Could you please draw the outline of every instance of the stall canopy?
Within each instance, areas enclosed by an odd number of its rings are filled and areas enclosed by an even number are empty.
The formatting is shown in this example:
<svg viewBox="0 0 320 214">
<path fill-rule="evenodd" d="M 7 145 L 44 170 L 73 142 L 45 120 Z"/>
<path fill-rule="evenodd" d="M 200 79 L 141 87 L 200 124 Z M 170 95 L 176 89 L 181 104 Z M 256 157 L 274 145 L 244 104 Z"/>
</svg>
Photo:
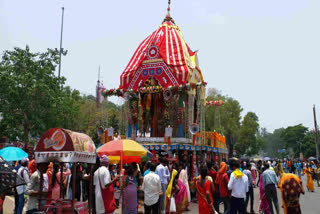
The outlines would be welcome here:
<svg viewBox="0 0 320 214">
<path fill-rule="evenodd" d="M 84 134 L 60 128 L 52 128 L 45 133 L 41 138 L 36 147 L 35 152 L 35 158 L 37 163 L 46 162 L 72 162 L 95 163 L 96 161 L 96 149 L 94 143 L 90 137 Z"/>
<path fill-rule="evenodd" d="M 197 56 L 197 52 L 192 51 L 186 43 L 181 33 L 179 28 L 169 16 L 160 26 L 160 27 L 149 36 L 139 45 L 120 78 L 120 89 L 131 89 L 135 91 L 142 86 L 145 81 L 150 78 L 156 78 L 159 82 L 157 83 L 165 88 L 176 85 L 183 85 L 187 83 L 194 83 L 203 82 L 201 71 L 198 64 Z"/>
</svg>

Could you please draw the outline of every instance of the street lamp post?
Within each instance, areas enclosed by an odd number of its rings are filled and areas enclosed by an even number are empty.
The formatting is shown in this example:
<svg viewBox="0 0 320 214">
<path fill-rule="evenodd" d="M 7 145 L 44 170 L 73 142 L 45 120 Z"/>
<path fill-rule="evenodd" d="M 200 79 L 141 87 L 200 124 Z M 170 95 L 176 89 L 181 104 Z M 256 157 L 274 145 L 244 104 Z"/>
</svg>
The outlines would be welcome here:
<svg viewBox="0 0 320 214">
<path fill-rule="evenodd" d="M 64 7 L 62 7 L 62 15 L 61 30 L 60 44 L 59 59 L 59 64 L 58 77 L 60 81 L 61 66 L 61 62 L 62 48 L 62 41 L 63 31 L 63 27 L 64 11 Z"/>
<path fill-rule="evenodd" d="M 314 122 L 315 130 L 315 138 L 316 154 L 317 160 L 319 160 L 319 156 L 318 145 L 318 128 L 316 118 L 315 104 L 313 107 Z"/>
</svg>

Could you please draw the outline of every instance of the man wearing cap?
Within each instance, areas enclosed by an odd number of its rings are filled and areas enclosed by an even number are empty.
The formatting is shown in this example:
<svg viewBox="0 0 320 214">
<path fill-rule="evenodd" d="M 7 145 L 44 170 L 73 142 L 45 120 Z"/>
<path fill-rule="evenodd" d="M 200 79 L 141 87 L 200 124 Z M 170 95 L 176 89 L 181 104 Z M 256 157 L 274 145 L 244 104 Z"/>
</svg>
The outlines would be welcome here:
<svg viewBox="0 0 320 214">
<path fill-rule="evenodd" d="M 18 171 L 17 173 L 21 180 L 24 184 L 28 184 L 29 182 L 28 167 L 27 169 L 28 164 L 28 160 L 27 158 L 23 158 L 21 161 L 21 166 Z M 18 196 L 18 206 L 15 213 L 18 214 L 22 214 L 23 209 L 25 202 L 24 194 L 26 189 L 26 185 L 20 185 L 16 187 L 16 189 Z"/>
<path fill-rule="evenodd" d="M 99 214 L 105 214 L 114 213 L 114 211 L 117 207 L 115 200 L 113 186 L 115 182 L 119 180 L 119 175 L 118 175 L 112 180 L 108 169 L 109 163 L 109 159 L 107 155 L 103 155 L 100 159 L 100 167 L 95 171 L 94 176 L 95 193 L 96 203 L 96 213 Z"/>
</svg>

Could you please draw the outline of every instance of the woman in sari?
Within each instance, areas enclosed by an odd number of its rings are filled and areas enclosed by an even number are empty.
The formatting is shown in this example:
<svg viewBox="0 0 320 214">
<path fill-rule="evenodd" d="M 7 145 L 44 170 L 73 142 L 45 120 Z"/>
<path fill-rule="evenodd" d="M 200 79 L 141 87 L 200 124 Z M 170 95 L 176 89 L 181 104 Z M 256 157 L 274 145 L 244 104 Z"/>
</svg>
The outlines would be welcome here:
<svg viewBox="0 0 320 214">
<path fill-rule="evenodd" d="M 279 183 L 282 200 L 282 206 L 284 210 L 284 214 L 301 214 L 301 211 L 299 201 L 300 193 L 304 194 L 304 190 L 302 184 L 302 183 L 299 177 L 293 174 L 289 174 L 285 173 L 281 175 L 281 178 Z"/>
<path fill-rule="evenodd" d="M 255 163 L 251 163 L 251 170 L 253 183 L 253 187 L 257 186 L 256 185 L 257 171 L 257 169 Z"/>
<path fill-rule="evenodd" d="M 179 174 L 179 180 L 185 185 L 187 192 L 188 201 L 190 204 L 191 200 L 191 196 L 189 187 L 188 174 L 187 168 L 183 165 L 182 167 L 183 167 Z"/>
<path fill-rule="evenodd" d="M 260 196 L 260 200 L 259 211 L 260 211 L 264 214 L 270 214 L 270 210 L 267 199 L 265 193 L 263 189 L 263 172 L 265 169 L 263 168 L 261 173 L 260 175 L 259 184 Z"/>
<path fill-rule="evenodd" d="M 220 168 L 217 174 L 217 177 L 215 182 L 219 185 L 220 195 L 220 196 L 222 199 L 224 206 L 224 214 L 229 213 L 230 209 L 230 193 L 228 189 L 228 185 L 229 179 L 227 173 L 227 166 L 225 162 L 221 162 L 220 164 Z"/>
<path fill-rule="evenodd" d="M 175 201 L 176 209 L 176 213 L 180 214 L 181 213 L 187 209 L 188 205 L 188 198 L 187 191 L 186 187 L 183 182 L 179 180 L 178 172 L 174 169 L 173 170 L 171 179 L 166 191 L 166 199 L 165 203 L 166 213 L 172 213 L 170 210 L 171 198 L 174 197 Z"/>
<path fill-rule="evenodd" d="M 196 185 L 198 203 L 199 209 L 199 214 L 210 214 L 215 213 L 215 210 L 213 204 L 213 200 L 211 190 L 211 185 L 210 181 L 206 179 L 207 175 L 207 168 L 202 168 L 200 172 L 201 175 L 200 180 L 196 181 L 195 187 Z"/>
<path fill-rule="evenodd" d="M 308 166 L 306 169 L 307 181 L 306 186 L 308 190 L 309 191 L 314 192 L 314 185 L 312 175 L 313 177 L 313 170 L 311 166 L 310 165 L 309 163 Z"/>
<path fill-rule="evenodd" d="M 137 190 L 137 182 L 136 175 L 137 173 L 134 168 L 130 166 L 128 169 L 127 173 L 128 175 L 125 179 L 124 198 L 124 202 L 125 214 L 137 214 L 138 209 Z"/>
<path fill-rule="evenodd" d="M 68 179 L 68 177 L 71 173 L 71 171 L 69 169 L 65 170 L 61 169 L 61 168 L 56 162 L 53 166 L 52 183 L 52 199 L 56 200 L 60 198 L 60 187 L 66 188 Z M 62 176 L 62 181 L 61 178 L 61 173 L 63 173 Z M 62 197 L 63 198 L 64 198 L 63 194 Z"/>
<path fill-rule="evenodd" d="M 284 173 L 284 171 L 281 163 L 279 159 L 276 166 L 276 172 L 277 176 L 279 176 Z"/>
</svg>

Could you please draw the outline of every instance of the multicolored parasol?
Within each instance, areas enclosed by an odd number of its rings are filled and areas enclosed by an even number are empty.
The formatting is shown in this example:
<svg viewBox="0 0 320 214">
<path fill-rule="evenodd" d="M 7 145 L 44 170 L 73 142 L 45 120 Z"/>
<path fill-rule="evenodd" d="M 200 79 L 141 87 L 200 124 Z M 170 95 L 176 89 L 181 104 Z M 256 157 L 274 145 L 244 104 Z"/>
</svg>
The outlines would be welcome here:
<svg viewBox="0 0 320 214">
<path fill-rule="evenodd" d="M 119 163 L 122 157 L 122 163 L 126 163 L 139 162 L 141 161 L 141 158 L 146 157 L 152 158 L 152 153 L 138 143 L 132 140 L 115 140 L 105 144 L 97 149 L 97 153 L 100 158 L 102 155 L 106 155 L 109 157 L 110 163 Z"/>
</svg>

